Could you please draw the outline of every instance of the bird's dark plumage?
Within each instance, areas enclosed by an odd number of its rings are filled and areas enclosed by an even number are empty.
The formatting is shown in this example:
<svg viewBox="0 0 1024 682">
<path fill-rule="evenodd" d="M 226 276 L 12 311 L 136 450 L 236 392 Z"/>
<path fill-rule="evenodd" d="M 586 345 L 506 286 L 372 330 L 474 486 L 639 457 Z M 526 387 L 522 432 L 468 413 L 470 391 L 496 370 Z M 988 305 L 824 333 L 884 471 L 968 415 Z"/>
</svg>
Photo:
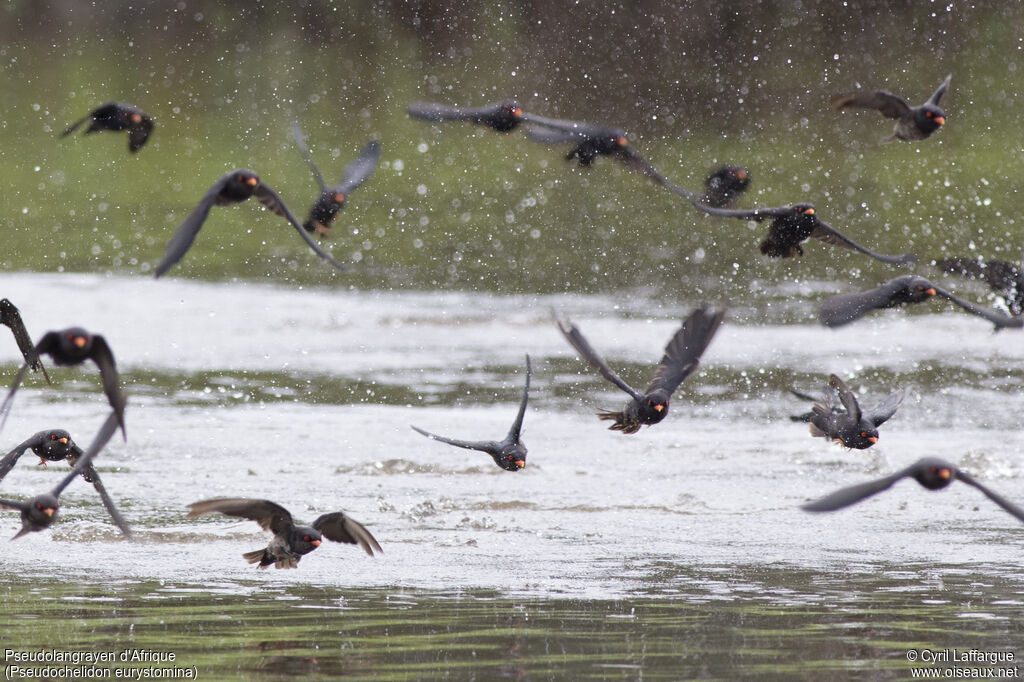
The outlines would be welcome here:
<svg viewBox="0 0 1024 682">
<path fill-rule="evenodd" d="M 935 457 L 925 457 L 906 468 L 883 478 L 847 487 L 834 492 L 818 500 L 802 505 L 803 510 L 815 512 L 834 511 L 852 505 L 889 488 L 898 481 L 907 477 L 913 478 L 928 490 L 937 490 L 945 487 L 955 480 L 959 480 L 978 489 L 990 499 L 1024 523 L 1024 510 L 983 485 L 951 463 Z"/>
<path fill-rule="evenodd" d="M 869 411 L 862 411 L 855 396 L 839 378 L 834 374 L 829 377 L 828 389 L 820 403 L 815 401 L 810 422 L 810 432 L 812 436 L 825 438 L 849 448 L 862 449 L 869 448 L 877 442 L 879 436 L 878 427 L 893 416 L 904 398 L 904 391 L 894 392 L 879 404 Z M 843 410 L 836 409 L 833 399 L 837 394 Z"/>
<path fill-rule="evenodd" d="M 50 526 L 56 518 L 59 507 L 59 497 L 65 488 L 79 475 L 91 478 L 113 520 L 125 536 L 131 536 L 131 530 L 104 489 L 92 464 L 94 457 L 102 450 L 118 428 L 117 415 L 111 414 L 107 418 L 88 449 L 83 453 L 75 455 L 76 461 L 72 469 L 53 490 L 38 496 L 26 502 L 6 499 L 0 499 L 0 506 L 21 511 L 22 529 L 11 539 L 16 539 L 30 532 L 38 531 Z M 7 466 L 5 473 L 10 470 L 20 453 L 11 460 L 12 454 L 19 452 L 17 448 L 6 456 L 0 466 Z"/>
<path fill-rule="evenodd" d="M 372 175 L 378 164 L 380 156 L 380 144 L 375 140 L 369 141 L 355 160 L 346 166 L 341 182 L 332 188 L 327 186 L 307 147 L 297 121 L 292 121 L 292 134 L 298 149 L 309 166 L 320 188 L 321 193 L 311 208 L 308 219 L 302 225 L 307 232 L 325 236 L 330 236 L 330 225 L 344 207 L 350 193 L 357 189 Z"/>
<path fill-rule="evenodd" d="M 74 469 L 84 453 L 72 439 L 69 433 L 62 429 L 52 429 L 36 433 L 4 456 L 0 461 L 0 480 L 3 480 L 23 454 L 30 449 L 40 460 L 41 465 L 51 462 L 67 461 Z M 81 475 L 87 482 L 92 483 L 111 517 L 125 536 L 131 535 L 130 529 L 105 488 L 97 471 L 90 460 L 81 471 Z"/>
<path fill-rule="evenodd" d="M 68 136 L 84 123 L 89 122 L 89 126 L 85 131 L 86 135 L 99 131 L 128 131 L 128 145 L 130 152 L 135 153 L 145 144 L 153 129 L 153 122 L 151 118 L 139 109 L 131 105 L 115 102 L 108 102 L 101 105 L 88 114 L 71 125 L 64 131 L 61 137 Z"/>
<path fill-rule="evenodd" d="M 855 321 L 875 309 L 889 308 L 910 303 L 918 303 L 928 300 L 935 295 L 947 300 L 975 315 L 982 317 L 995 325 L 996 329 L 1024 327 L 1024 318 L 1009 316 L 1003 313 L 976 305 L 957 297 L 926 279 L 916 275 L 906 275 L 888 281 L 876 288 L 861 292 L 835 295 L 822 302 L 819 311 L 819 319 L 825 326 L 836 327 Z"/>
<path fill-rule="evenodd" d="M 897 120 L 893 135 L 883 142 L 899 140 L 908 141 L 922 140 L 930 136 L 944 124 L 946 119 L 945 115 L 938 105 L 941 98 L 948 88 L 951 78 L 951 73 L 925 103 L 917 107 L 911 107 L 903 98 L 883 90 L 871 92 L 866 91 L 836 96 L 831 99 L 831 104 L 839 110 L 849 107 L 856 107 L 876 109 L 885 117 Z"/>
<path fill-rule="evenodd" d="M 530 355 L 526 355 L 526 377 L 524 389 L 517 416 L 504 440 L 500 441 L 467 441 L 443 437 L 426 431 L 415 426 L 411 426 L 412 429 L 429 438 L 457 447 L 485 452 L 490 455 L 498 466 L 507 471 L 518 471 L 526 465 L 527 448 L 521 439 L 521 431 L 529 395 L 531 371 Z"/>
<path fill-rule="evenodd" d="M 629 142 L 625 132 L 621 129 L 579 122 L 531 116 L 527 119 L 530 124 L 526 131 L 527 136 L 534 141 L 549 145 L 568 144 L 573 145 L 566 156 L 566 160 L 576 159 L 581 166 L 590 166 L 599 155 L 606 155 L 621 163 L 627 168 L 643 175 L 687 198 L 693 197 L 692 193 L 680 188 L 669 181 L 639 154 Z"/>
<path fill-rule="evenodd" d="M 410 116 L 418 119 L 436 122 L 451 121 L 466 121 L 485 126 L 499 132 L 510 132 L 520 125 L 525 119 L 525 114 L 517 103 L 511 99 L 496 103 L 478 107 L 462 107 L 431 103 L 415 102 L 408 106 L 407 111 Z"/>
<path fill-rule="evenodd" d="M 975 279 L 983 280 L 994 292 L 1003 297 L 1010 312 L 1015 316 L 1024 313 L 1024 264 L 1016 264 L 1003 261 L 966 258 L 950 258 L 935 261 L 935 265 L 942 270 L 948 272 Z"/>
<path fill-rule="evenodd" d="M 745 168 L 736 166 L 727 165 L 720 167 L 711 173 L 705 180 L 705 194 L 699 201 L 703 204 L 715 208 L 726 208 L 735 203 L 746 190 L 750 182 L 749 172 Z"/>
<path fill-rule="evenodd" d="M 265 530 L 270 530 L 274 535 L 268 547 L 243 554 L 248 563 L 258 563 L 258 568 L 265 568 L 272 564 L 277 568 L 296 568 L 302 556 L 316 549 L 324 538 L 337 542 L 359 545 L 370 556 L 383 551 L 377 541 L 364 526 L 339 511 L 322 515 L 309 526 L 296 525 L 289 511 L 270 500 L 244 498 L 217 498 L 189 504 L 189 517 L 195 517 L 206 513 L 219 512 L 226 515 L 254 520 Z"/>
<path fill-rule="evenodd" d="M 79 327 L 73 327 L 64 330 L 47 332 L 34 347 L 38 355 L 49 355 L 56 366 L 72 366 L 81 364 L 91 359 L 99 369 L 105 393 L 125 437 L 126 433 L 124 418 L 126 398 L 121 390 L 115 359 L 109 346 L 103 336 L 90 333 Z M 4 415 L 4 422 L 13 402 L 15 394 L 27 371 L 28 365 L 24 364 L 16 376 L 6 398 L 0 406 L 0 414 Z"/>
<path fill-rule="evenodd" d="M 804 255 L 800 244 L 810 237 L 829 244 L 860 252 L 872 258 L 889 264 L 905 265 L 918 260 L 911 253 L 894 256 L 879 254 L 852 241 L 818 218 L 813 205 L 804 203 L 774 208 L 762 208 L 747 210 L 719 209 L 692 200 L 693 205 L 699 210 L 714 216 L 735 218 L 760 222 L 770 219 L 769 233 L 759 247 L 763 255 L 785 258 Z"/>
<path fill-rule="evenodd" d="M 600 372 L 606 379 L 631 396 L 630 400 L 621 411 L 605 410 L 598 413 L 599 419 L 613 421 L 610 430 L 619 430 L 626 434 L 636 433 L 642 425 L 653 425 L 664 419 L 668 413 L 670 397 L 686 377 L 698 368 L 700 358 L 707 347 L 725 316 L 726 309 L 699 308 L 690 315 L 670 340 L 651 381 L 643 392 L 638 391 L 621 379 L 592 347 L 576 326 L 570 322 L 555 318 L 558 328 L 583 359 Z"/>
<path fill-rule="evenodd" d="M 159 278 L 181 259 L 191 246 L 213 206 L 221 206 L 244 201 L 253 196 L 269 210 L 280 216 L 284 217 L 311 249 L 320 257 L 339 270 L 343 270 L 342 266 L 321 249 L 296 220 L 277 194 L 260 180 L 252 170 L 240 169 L 225 174 L 212 185 L 196 206 L 177 229 L 169 241 L 162 259 L 155 269 L 155 277 Z"/>
<path fill-rule="evenodd" d="M 41 371 L 49 384 L 49 378 L 24 324 L 19 311 L 8 299 L 4 298 L 0 300 L 0 323 L 10 328 L 26 364 L 34 371 Z"/>
</svg>

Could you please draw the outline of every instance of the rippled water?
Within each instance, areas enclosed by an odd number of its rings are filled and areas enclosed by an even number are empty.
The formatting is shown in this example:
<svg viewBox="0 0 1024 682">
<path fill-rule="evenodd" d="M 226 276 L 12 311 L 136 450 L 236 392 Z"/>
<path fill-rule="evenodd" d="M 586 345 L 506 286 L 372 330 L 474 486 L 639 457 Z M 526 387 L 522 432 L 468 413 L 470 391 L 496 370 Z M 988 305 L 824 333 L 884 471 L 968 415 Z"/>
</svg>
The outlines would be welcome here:
<svg viewBox="0 0 1024 682">
<path fill-rule="evenodd" d="M 62 519 L 51 530 L 8 544 L 2 556 L 5 624 L 26 647 L 91 642 L 121 649 L 133 642 L 171 647 L 217 678 L 260 670 L 267 676 L 419 675 L 439 667 L 481 676 L 717 676 L 733 662 L 764 674 L 837 669 L 906 674 L 905 648 L 917 647 L 1011 648 L 1019 639 L 1021 524 L 966 485 L 931 493 L 908 481 L 856 507 L 828 515 L 807 515 L 797 505 L 843 485 L 883 475 L 926 455 L 948 458 L 1012 500 L 1024 502 L 1019 416 L 1024 346 L 1015 332 L 992 333 L 984 322 L 938 305 L 923 312 L 884 312 L 838 333 L 813 325 L 813 302 L 828 286 L 811 283 L 794 298 L 791 284 L 764 293 L 768 323 L 761 312 L 736 306 L 704 356 L 703 369 L 684 383 L 665 422 L 631 437 L 608 432 L 593 411 L 623 398 L 577 360 L 550 320 L 551 308 L 570 315 L 612 364 L 636 384 L 644 382 L 678 320 L 700 301 L 667 303 L 641 298 L 401 293 L 75 275 L 3 274 L 0 293 L 18 304 L 32 333 L 78 323 L 105 335 L 115 352 L 129 397 L 127 444 L 115 439 L 97 462 L 107 486 L 140 537 L 131 545 L 119 538 L 90 487 L 77 483 L 65 493 Z M 372 559 L 349 547 L 326 543 L 292 571 L 256 571 L 239 556 L 266 541 L 256 524 L 219 517 L 186 520 L 184 504 L 211 496 L 267 496 L 306 521 L 339 507 L 372 529 L 385 553 Z M 785 393 L 792 386 L 818 393 L 829 371 L 848 377 L 868 405 L 899 385 L 909 396 L 871 451 L 847 451 L 821 441 L 787 418 L 809 406 Z M 53 369 L 54 391 L 29 378 L 0 436 L 7 449 L 41 429 L 62 427 L 87 444 L 106 405 L 92 371 Z M 502 472 L 486 456 L 429 441 L 409 429 L 410 424 L 459 438 L 503 437 L 515 415 L 526 352 L 534 359 L 534 383 L 523 434 L 531 452 L 521 473 Z M 2 483 L 4 496 L 30 496 L 55 484 L 65 465 L 35 466 L 30 453 Z M 0 366 L 9 378 L 19 360 L 12 342 L 0 344 Z M 0 516 L 0 533 L 15 534 L 15 513 Z M 54 635 L 44 623 L 63 622 Z"/>
</svg>

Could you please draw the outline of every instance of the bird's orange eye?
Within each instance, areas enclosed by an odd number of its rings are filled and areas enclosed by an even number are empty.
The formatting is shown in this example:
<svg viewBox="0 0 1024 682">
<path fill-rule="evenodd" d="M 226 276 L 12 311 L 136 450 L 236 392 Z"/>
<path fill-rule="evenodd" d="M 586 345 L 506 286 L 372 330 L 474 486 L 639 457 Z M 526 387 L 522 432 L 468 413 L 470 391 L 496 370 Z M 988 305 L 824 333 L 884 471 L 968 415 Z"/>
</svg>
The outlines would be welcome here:
<svg viewBox="0 0 1024 682">
<path fill-rule="evenodd" d="M 307 536 L 303 536 L 303 540 L 306 542 L 310 542 L 311 540 L 310 536 L 306 535 Z"/>
<path fill-rule="evenodd" d="M 40 503 L 36 503 L 35 507 L 36 509 L 41 511 L 43 508 L 43 507 Z"/>
<path fill-rule="evenodd" d="M 929 118 L 933 118 L 934 116 L 933 112 L 929 111 L 924 115 Z"/>
<path fill-rule="evenodd" d="M 867 433 L 865 432 L 861 432 L 860 435 L 861 437 L 865 438 L 867 437 Z"/>
<path fill-rule="evenodd" d="M 51 434 L 51 440 L 56 440 L 57 438 L 58 437 L 54 434 Z"/>
<path fill-rule="evenodd" d="M 336 193 L 332 196 L 335 202 L 340 204 L 340 203 L 344 202 L 346 196 L 342 193 Z"/>
</svg>

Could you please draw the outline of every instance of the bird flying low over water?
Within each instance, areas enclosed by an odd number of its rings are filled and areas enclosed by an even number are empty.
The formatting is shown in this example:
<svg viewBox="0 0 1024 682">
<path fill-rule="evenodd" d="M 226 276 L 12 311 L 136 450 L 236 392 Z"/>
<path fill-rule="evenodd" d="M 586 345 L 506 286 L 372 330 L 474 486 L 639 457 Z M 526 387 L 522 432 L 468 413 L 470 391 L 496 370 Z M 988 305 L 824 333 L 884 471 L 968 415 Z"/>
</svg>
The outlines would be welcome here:
<svg viewBox="0 0 1024 682">
<path fill-rule="evenodd" d="M 773 208 L 760 208 L 747 210 L 719 209 L 691 200 L 696 209 L 713 216 L 735 218 L 760 222 L 771 219 L 768 234 L 759 246 L 761 253 L 768 256 L 785 258 L 804 255 L 800 244 L 810 238 L 851 250 L 857 251 L 882 262 L 895 265 L 906 265 L 914 262 L 918 259 L 910 253 L 894 256 L 879 254 L 856 243 L 819 219 L 812 204 L 803 203 Z"/>
<path fill-rule="evenodd" d="M 949 258 L 935 261 L 935 266 L 944 271 L 975 279 L 979 279 L 985 282 L 991 290 L 1003 298 L 1010 312 L 1015 316 L 1024 313 L 1024 263 L 1013 263 L 997 260 L 987 260 L 971 258 Z"/>
<path fill-rule="evenodd" d="M 868 412 L 862 410 L 855 396 L 838 376 L 832 374 L 829 378 L 828 388 L 821 401 L 814 403 L 809 428 L 812 436 L 826 438 L 847 448 L 862 449 L 869 448 L 877 442 L 879 435 L 877 428 L 894 415 L 904 398 L 905 391 L 894 392 Z M 833 398 L 836 393 L 844 409 L 840 410 L 836 409 Z"/>
<path fill-rule="evenodd" d="M 876 109 L 885 117 L 897 120 L 893 135 L 882 142 L 889 142 L 898 140 L 913 141 L 926 139 L 944 125 L 947 117 L 938 106 L 940 100 L 948 88 L 951 80 L 951 73 L 925 103 L 917 107 L 911 107 L 903 98 L 883 90 L 871 92 L 865 91 L 835 96 L 831 100 L 832 105 L 838 110 L 850 107 L 856 107 Z"/>
<path fill-rule="evenodd" d="M 696 370 L 701 356 L 706 349 L 725 316 L 726 309 L 699 308 L 690 315 L 670 340 L 651 381 L 643 392 L 636 390 L 619 377 L 593 348 L 575 325 L 568 321 L 554 317 L 558 328 L 578 353 L 606 379 L 631 396 L 621 411 L 605 410 L 598 412 L 598 418 L 615 422 L 608 428 L 628 434 L 636 433 L 642 425 L 653 425 L 663 420 L 668 414 L 670 397 L 686 377 Z"/>
<path fill-rule="evenodd" d="M 48 384 L 50 380 L 24 324 L 19 311 L 8 299 L 4 298 L 0 300 L 0 323 L 10 328 L 26 364 L 34 371 L 41 371 Z"/>
<path fill-rule="evenodd" d="M 70 366 L 79 365 L 91 359 L 99 369 L 104 391 L 113 410 L 123 434 L 126 438 L 124 415 L 126 398 L 121 390 L 119 377 L 114 356 L 104 337 L 97 334 L 92 334 L 79 327 L 74 327 L 63 330 L 47 332 L 35 346 L 36 353 L 49 355 L 57 366 Z M 8 394 L 0 406 L 0 414 L 5 422 L 17 391 L 29 367 L 28 363 L 22 365 L 11 386 Z"/>
<path fill-rule="evenodd" d="M 973 314 L 983 318 L 994 324 L 996 329 L 1024 327 L 1024 318 L 1009 316 L 998 311 L 981 307 L 957 297 L 926 279 L 916 275 L 906 275 L 889 280 L 876 288 L 861 292 L 834 295 L 826 299 L 820 304 L 819 319 L 825 326 L 838 327 L 857 320 L 875 309 L 890 308 L 905 304 L 923 302 L 935 296 L 946 299 Z"/>
<path fill-rule="evenodd" d="M 256 521 L 260 527 L 273 533 L 273 538 L 266 548 L 244 553 L 243 557 L 250 563 L 258 564 L 258 568 L 266 568 L 272 564 L 278 569 L 295 568 L 302 557 L 320 546 L 323 538 L 342 543 L 357 544 L 370 556 L 383 551 L 375 538 L 365 527 L 340 511 L 321 515 L 309 526 L 297 525 L 288 510 L 269 500 L 245 498 L 217 498 L 189 504 L 189 518 L 207 513 L 218 512 L 229 516 L 245 518 Z"/>
<path fill-rule="evenodd" d="M 12 450 L 0 460 L 0 480 L 4 479 L 24 453 L 30 450 L 40 458 L 40 466 L 49 462 L 67 461 L 74 469 L 84 453 L 72 439 L 69 433 L 62 429 L 52 429 L 38 432 Z M 106 490 L 95 467 L 90 460 L 80 471 L 82 478 L 93 485 L 109 514 L 124 535 L 130 535 L 131 531 Z"/>
<path fill-rule="evenodd" d="M 342 179 L 339 184 L 328 188 L 307 147 L 297 121 L 292 121 L 292 135 L 301 154 L 311 170 L 320 188 L 321 193 L 311 208 L 308 219 L 302 225 L 307 232 L 325 236 L 330 236 L 330 225 L 344 207 L 349 195 L 366 181 L 373 173 L 377 166 L 380 156 L 380 144 L 375 140 L 369 141 L 355 160 L 345 167 Z"/>
<path fill-rule="evenodd" d="M 1024 523 L 1024 510 L 999 495 L 947 461 L 934 457 L 925 457 L 904 469 L 883 478 L 843 488 L 815 501 L 800 506 L 804 511 L 819 512 L 834 511 L 857 503 L 869 497 L 888 489 L 896 482 L 907 477 L 913 478 L 921 485 L 930 490 L 936 490 L 946 487 L 955 480 L 959 480 L 978 489 L 990 499 Z"/>
<path fill-rule="evenodd" d="M 414 426 L 410 427 L 428 438 L 458 447 L 485 452 L 490 455 L 498 466 L 507 471 L 517 471 L 525 467 L 527 452 L 526 446 L 521 439 L 521 431 L 529 395 L 531 372 L 530 355 L 526 355 L 526 377 L 524 389 L 517 416 L 504 440 L 500 441 L 465 441 L 439 436 Z"/>
<path fill-rule="evenodd" d="M 52 491 L 37 496 L 26 502 L 0 498 L 0 507 L 18 510 L 21 514 L 22 528 L 12 539 L 16 539 L 30 532 L 39 531 L 50 526 L 56 520 L 59 507 L 59 497 L 65 488 L 80 475 L 94 477 L 93 483 L 103 500 L 104 505 L 123 535 L 130 536 L 131 532 L 127 524 L 106 492 L 98 482 L 98 477 L 92 464 L 92 460 L 104 447 L 119 427 L 116 415 L 110 414 L 85 453 L 79 456 L 72 469 Z"/>
<path fill-rule="evenodd" d="M 320 257 L 339 270 L 345 269 L 320 248 L 299 224 L 280 198 L 273 190 L 263 183 L 253 171 L 245 169 L 239 169 L 228 172 L 215 182 L 177 229 L 168 243 L 163 257 L 155 269 L 155 277 L 158 278 L 165 273 L 184 256 L 198 234 L 213 206 L 221 206 L 242 202 L 253 196 L 269 210 L 286 219 L 310 248 Z"/>
<path fill-rule="evenodd" d="M 137 152 L 146 142 L 153 129 L 152 119 L 139 109 L 131 105 L 115 102 L 108 102 L 101 105 L 88 114 L 71 125 L 62 133 L 61 137 L 65 137 L 71 134 L 79 127 L 88 121 L 90 125 L 85 131 L 86 135 L 99 131 L 128 131 L 128 146 L 131 153 Z"/>
</svg>

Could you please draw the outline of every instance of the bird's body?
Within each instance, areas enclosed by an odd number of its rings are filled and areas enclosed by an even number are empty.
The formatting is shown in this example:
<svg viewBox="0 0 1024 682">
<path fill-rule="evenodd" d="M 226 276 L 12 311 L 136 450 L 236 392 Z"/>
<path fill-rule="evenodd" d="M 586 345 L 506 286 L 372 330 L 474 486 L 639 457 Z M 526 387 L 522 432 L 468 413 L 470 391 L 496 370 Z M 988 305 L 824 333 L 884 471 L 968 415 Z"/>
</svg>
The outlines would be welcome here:
<svg viewBox="0 0 1024 682">
<path fill-rule="evenodd" d="M 621 410 L 602 410 L 597 413 L 599 419 L 613 421 L 609 428 L 628 434 L 636 433 L 644 425 L 649 426 L 660 422 L 668 415 L 670 397 L 686 377 L 697 369 L 701 357 L 724 318 L 725 309 L 715 311 L 709 308 L 699 308 L 684 320 L 682 326 L 672 337 L 650 383 L 643 392 L 633 388 L 618 376 L 593 348 L 575 325 L 570 322 L 555 318 L 558 328 L 582 358 L 601 373 L 606 379 L 632 397 Z"/>
<path fill-rule="evenodd" d="M 74 327 L 63 330 L 47 332 L 34 347 L 37 355 L 49 355 L 56 366 L 73 366 L 82 364 L 87 360 L 92 360 L 99 369 L 105 394 L 116 416 L 121 429 L 126 438 L 124 415 L 126 398 L 122 391 L 113 353 L 103 336 L 91 333 L 79 327 Z M 0 407 L 0 413 L 6 418 L 17 390 L 27 371 L 29 365 L 25 364 L 16 376 L 6 398 Z"/>
<path fill-rule="evenodd" d="M 917 107 L 912 107 L 902 98 L 884 90 L 859 92 L 832 97 L 831 103 L 838 110 L 850 107 L 870 108 L 877 110 L 884 116 L 897 121 L 892 136 L 883 141 L 916 141 L 928 138 L 946 122 L 946 116 L 938 106 L 939 102 L 949 86 L 951 79 L 951 73 L 925 103 Z"/>
<path fill-rule="evenodd" d="M 498 132 L 508 133 L 518 127 L 524 120 L 524 114 L 520 106 L 513 99 L 478 107 L 463 107 L 421 102 L 413 102 L 407 109 L 408 114 L 414 118 L 435 122 L 452 121 L 465 121 L 484 126 Z"/>
<path fill-rule="evenodd" d="M 736 166 L 726 165 L 718 168 L 707 177 L 704 184 L 705 192 L 700 202 L 705 205 L 715 208 L 727 208 L 735 203 L 746 190 L 750 182 L 749 172 L 745 168 Z"/>
<path fill-rule="evenodd" d="M 955 480 L 959 480 L 978 489 L 990 499 L 1024 523 L 1024 510 L 1002 497 L 947 461 L 934 457 L 925 457 L 904 469 L 882 478 L 840 489 L 818 500 L 802 505 L 802 509 L 813 512 L 834 511 L 857 503 L 869 497 L 888 489 L 899 480 L 910 477 L 929 490 L 943 489 Z"/>
<path fill-rule="evenodd" d="M 500 441 L 468 441 L 449 438 L 437 435 L 426 431 L 415 426 L 411 426 L 412 429 L 429 438 L 457 447 L 485 452 L 490 455 L 498 466 L 507 471 L 518 471 L 526 465 L 527 448 L 521 439 L 521 431 L 529 395 L 531 372 L 530 357 L 526 356 L 527 369 L 524 389 L 517 416 L 504 440 Z"/>
<path fill-rule="evenodd" d="M 292 122 L 292 135 L 300 152 L 310 168 L 322 192 L 311 207 L 309 216 L 302 226 L 307 232 L 326 237 L 330 236 L 330 226 L 347 202 L 350 193 L 362 185 L 372 174 L 376 168 L 380 157 L 380 144 L 374 140 L 369 141 L 355 160 L 345 167 L 341 182 L 332 188 L 327 186 L 307 147 L 297 121 Z"/>
<path fill-rule="evenodd" d="M 129 139 L 128 143 L 130 152 L 137 152 L 146 142 L 153 129 L 153 123 L 151 118 L 135 106 L 116 102 L 108 102 L 101 105 L 88 114 L 71 125 L 64 131 L 61 137 L 68 136 L 84 123 L 89 122 L 89 126 L 85 131 L 86 135 L 100 131 L 111 131 L 115 132 L 128 131 Z"/>
<path fill-rule="evenodd" d="M 904 397 L 904 391 L 891 393 L 884 401 L 868 411 L 862 411 L 856 398 L 839 377 L 833 374 L 829 379 L 829 388 L 821 402 L 814 403 L 809 428 L 812 436 L 825 438 L 848 448 L 861 449 L 869 448 L 877 442 L 879 436 L 878 427 L 890 418 L 896 412 Z M 833 393 L 837 394 L 844 410 L 836 410 L 833 404 Z"/>
<path fill-rule="evenodd" d="M 916 257 L 911 254 L 892 256 L 876 253 L 849 239 L 818 218 L 813 205 L 804 203 L 772 208 L 760 208 L 748 210 L 721 209 L 704 205 L 691 198 L 691 202 L 699 210 L 710 215 L 762 222 L 771 219 L 768 234 L 759 246 L 761 253 L 769 257 L 786 258 L 804 255 L 800 244 L 811 237 L 826 243 L 862 253 L 872 258 L 889 264 L 904 265 L 916 261 Z"/>
<path fill-rule="evenodd" d="M 273 537 L 266 548 L 244 553 L 243 557 L 250 563 L 256 563 L 260 569 L 272 565 L 276 568 L 295 568 L 302 557 L 317 548 L 324 538 L 337 542 L 360 545 L 369 556 L 382 551 L 380 545 L 364 526 L 339 511 L 322 515 L 309 526 L 296 524 L 288 510 L 269 500 L 246 498 L 217 498 L 190 504 L 188 516 L 195 517 L 206 513 L 217 512 L 230 516 L 255 520 L 263 529 L 272 531 Z"/>
<path fill-rule="evenodd" d="M 860 292 L 834 295 L 823 301 L 819 309 L 819 319 L 825 326 L 836 327 L 850 323 L 877 309 L 883 309 L 926 301 L 935 296 L 943 298 L 968 311 L 993 323 L 997 329 L 1024 327 L 1024 318 L 1012 317 L 996 311 L 981 307 L 957 297 L 926 279 L 916 275 L 906 275 L 889 280 L 876 288 Z"/>
</svg>

